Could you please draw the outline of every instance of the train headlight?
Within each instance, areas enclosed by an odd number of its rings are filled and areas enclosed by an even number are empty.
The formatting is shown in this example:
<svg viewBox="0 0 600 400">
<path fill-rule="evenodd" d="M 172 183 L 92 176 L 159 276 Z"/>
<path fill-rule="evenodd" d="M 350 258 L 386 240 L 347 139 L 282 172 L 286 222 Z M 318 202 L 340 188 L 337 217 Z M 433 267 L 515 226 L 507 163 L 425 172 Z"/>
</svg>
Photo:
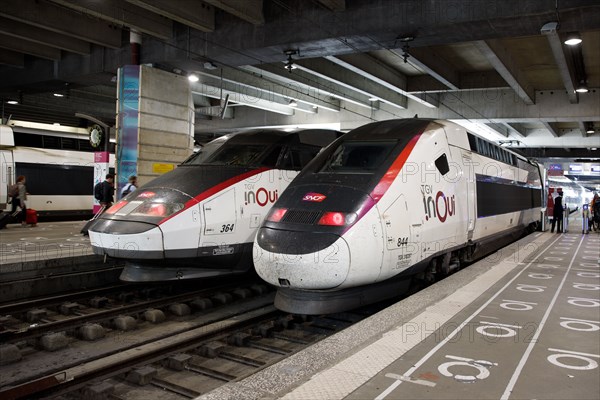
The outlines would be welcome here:
<svg viewBox="0 0 600 400">
<path fill-rule="evenodd" d="M 150 191 L 146 190 L 133 191 L 127 198 L 120 201 L 115 204 L 106 211 L 106 214 L 112 215 L 116 218 L 132 218 L 150 222 L 158 222 L 175 214 L 184 209 L 187 203 L 191 198 L 177 191 L 171 190 Z"/>
<path fill-rule="evenodd" d="M 166 217 L 174 214 L 184 208 L 184 205 L 180 203 L 173 203 L 151 202 L 144 202 L 136 208 L 129 214 L 132 216 L 137 216 L 160 217 Z"/>
<path fill-rule="evenodd" d="M 118 202 L 112 206 L 107 210 L 106 211 L 107 214 L 114 214 L 117 212 L 126 205 L 129 203 L 126 201 L 120 201 Z"/>
<path fill-rule="evenodd" d="M 323 214 L 318 222 L 318 225 L 337 226 L 343 226 L 350 225 L 356 221 L 357 217 L 358 216 L 354 213 L 328 212 L 323 213 Z"/>
</svg>

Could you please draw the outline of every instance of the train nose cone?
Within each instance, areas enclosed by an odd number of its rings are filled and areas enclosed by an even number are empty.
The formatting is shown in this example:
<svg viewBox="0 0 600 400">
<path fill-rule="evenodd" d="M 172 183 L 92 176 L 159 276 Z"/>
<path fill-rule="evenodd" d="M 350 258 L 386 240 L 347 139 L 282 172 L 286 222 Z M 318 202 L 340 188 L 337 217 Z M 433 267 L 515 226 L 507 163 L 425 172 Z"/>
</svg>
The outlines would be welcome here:
<svg viewBox="0 0 600 400">
<path fill-rule="evenodd" d="M 267 248 L 263 247 L 256 240 L 254 244 L 254 263 L 256 271 L 262 279 L 275 286 L 309 290 L 322 290 L 335 288 L 343 283 L 347 278 L 350 267 L 350 249 L 346 241 L 338 235 L 327 233 L 312 233 L 312 241 L 330 243 L 327 247 L 321 248 L 313 252 L 294 251 L 291 243 L 285 253 L 271 251 Z M 269 230 L 271 228 L 263 228 L 259 231 Z M 292 236 L 294 232 L 285 232 Z"/>
</svg>

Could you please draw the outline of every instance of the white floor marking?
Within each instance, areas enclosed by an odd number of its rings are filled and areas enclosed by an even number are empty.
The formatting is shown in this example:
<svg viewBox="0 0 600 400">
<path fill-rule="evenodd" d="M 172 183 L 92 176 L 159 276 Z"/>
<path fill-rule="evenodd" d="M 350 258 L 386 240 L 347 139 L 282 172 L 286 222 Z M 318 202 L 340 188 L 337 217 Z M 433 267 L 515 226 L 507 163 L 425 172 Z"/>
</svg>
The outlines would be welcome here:
<svg viewBox="0 0 600 400">
<path fill-rule="evenodd" d="M 560 284 L 559 285 L 542 319 L 539 324 L 534 336 L 532 337 L 531 342 L 525 351 L 510 380 L 500 400 L 504 400 L 509 398 L 520 375 L 536 343 L 538 343 L 538 339 L 549 316 L 566 280 L 580 248 L 583 243 L 583 238 L 582 238 L 572 258 Z"/>
<path fill-rule="evenodd" d="M 530 262 L 518 273 L 498 291 L 491 297 L 478 309 L 461 323 L 458 327 L 443 340 L 441 341 L 433 348 L 411 368 L 403 376 L 409 376 L 413 373 L 443 346 L 457 335 L 464 327 L 493 301 L 523 273 L 528 267 L 534 263 L 535 259 Z M 394 382 L 385 390 L 381 394 L 374 399 L 376 400 L 380 400 L 384 399 L 403 382 L 398 380 Z M 560 239 L 558 237 L 540 253 L 536 258 L 540 257 Z"/>
</svg>

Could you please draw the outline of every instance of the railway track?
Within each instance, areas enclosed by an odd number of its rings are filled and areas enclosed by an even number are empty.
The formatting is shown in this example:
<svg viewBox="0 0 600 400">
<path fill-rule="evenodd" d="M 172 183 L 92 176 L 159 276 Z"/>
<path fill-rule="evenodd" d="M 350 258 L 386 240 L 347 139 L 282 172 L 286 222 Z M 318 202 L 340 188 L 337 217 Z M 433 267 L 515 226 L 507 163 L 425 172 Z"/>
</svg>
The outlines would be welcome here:
<svg viewBox="0 0 600 400">
<path fill-rule="evenodd" d="M 90 323 L 103 324 L 121 315 L 131 315 L 152 309 L 168 307 L 175 304 L 189 303 L 194 306 L 194 300 L 206 297 L 216 296 L 220 290 L 229 290 L 234 291 L 236 287 L 235 283 L 228 283 L 200 290 L 180 288 L 176 290 L 170 285 L 119 285 L 91 291 L 80 292 L 21 302 L 16 304 L 0 306 L 1 319 L 0 342 L 5 343 L 11 343 L 38 338 L 50 332 L 65 331 L 72 331 Z M 214 301 L 219 302 L 218 296 Z"/>
<path fill-rule="evenodd" d="M 0 391 L 2 399 L 14 399 L 34 396 L 66 399 L 93 398 L 132 399 L 181 399 L 192 398 L 210 391 L 226 383 L 242 379 L 299 351 L 328 336 L 341 330 L 370 315 L 372 311 L 362 311 L 329 315 L 325 317 L 305 317 L 295 316 L 278 311 L 270 304 L 236 316 L 173 335 L 56 372 Z"/>
</svg>

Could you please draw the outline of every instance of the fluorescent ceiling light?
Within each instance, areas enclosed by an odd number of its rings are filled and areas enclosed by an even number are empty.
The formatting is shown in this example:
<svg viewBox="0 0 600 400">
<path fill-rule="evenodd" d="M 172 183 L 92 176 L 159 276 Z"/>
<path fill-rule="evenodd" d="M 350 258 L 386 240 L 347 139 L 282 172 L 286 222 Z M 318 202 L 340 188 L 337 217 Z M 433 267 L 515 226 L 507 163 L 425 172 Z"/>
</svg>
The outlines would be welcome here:
<svg viewBox="0 0 600 400">
<path fill-rule="evenodd" d="M 199 77 L 198 76 L 194 74 L 190 74 L 189 76 L 188 74 L 188 80 L 191 82 L 197 82 L 199 81 Z"/>
<path fill-rule="evenodd" d="M 572 32 L 567 35 L 567 39 L 564 42 L 566 45 L 573 46 L 580 44 L 582 41 L 582 40 L 579 34 Z"/>
<path fill-rule="evenodd" d="M 53 96 L 58 97 L 64 97 L 64 94 L 58 93 L 53 93 Z"/>
<path fill-rule="evenodd" d="M 19 102 L 15 100 L 10 100 L 6 102 L 9 104 L 14 105 L 19 104 Z"/>
</svg>

